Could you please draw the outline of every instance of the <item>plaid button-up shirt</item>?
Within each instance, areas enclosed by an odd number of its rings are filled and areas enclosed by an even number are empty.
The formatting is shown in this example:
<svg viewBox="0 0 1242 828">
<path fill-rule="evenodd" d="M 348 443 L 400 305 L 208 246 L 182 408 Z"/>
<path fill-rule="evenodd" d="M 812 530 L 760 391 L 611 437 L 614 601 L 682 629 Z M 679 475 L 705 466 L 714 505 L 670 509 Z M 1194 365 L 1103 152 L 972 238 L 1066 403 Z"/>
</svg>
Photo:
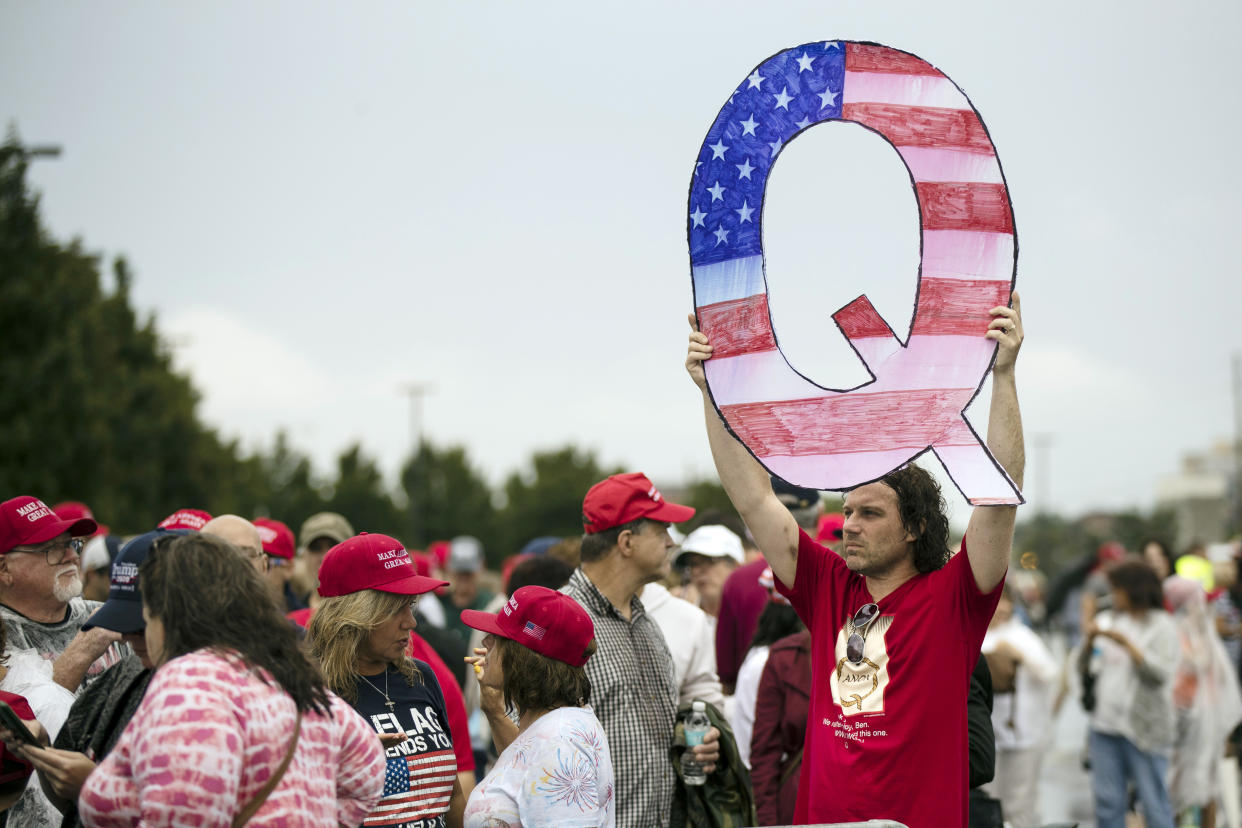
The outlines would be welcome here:
<svg viewBox="0 0 1242 828">
<path fill-rule="evenodd" d="M 563 590 L 587 610 L 594 624 L 597 650 L 585 667 L 591 686 L 591 704 L 608 737 L 615 778 L 616 828 L 643 828 L 668 825 L 676 777 L 669 754 L 674 732 L 677 696 L 672 659 L 661 631 L 636 596 L 630 600 L 631 619 L 627 621 L 581 570 L 576 570 Z"/>
</svg>

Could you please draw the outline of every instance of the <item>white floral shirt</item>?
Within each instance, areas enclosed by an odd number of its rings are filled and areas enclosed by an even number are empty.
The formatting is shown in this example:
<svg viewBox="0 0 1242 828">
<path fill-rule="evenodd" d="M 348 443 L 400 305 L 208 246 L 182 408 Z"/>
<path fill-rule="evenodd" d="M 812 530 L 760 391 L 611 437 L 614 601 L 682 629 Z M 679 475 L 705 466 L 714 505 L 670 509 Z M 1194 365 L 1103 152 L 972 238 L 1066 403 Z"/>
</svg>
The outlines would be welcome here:
<svg viewBox="0 0 1242 828">
<path fill-rule="evenodd" d="M 465 812 L 465 828 L 516 828 L 520 826 L 567 826 L 571 828 L 611 828 L 615 824 L 612 762 L 605 732 L 590 707 L 564 707 L 543 715 L 505 749 L 490 772 L 471 794 Z"/>
</svg>

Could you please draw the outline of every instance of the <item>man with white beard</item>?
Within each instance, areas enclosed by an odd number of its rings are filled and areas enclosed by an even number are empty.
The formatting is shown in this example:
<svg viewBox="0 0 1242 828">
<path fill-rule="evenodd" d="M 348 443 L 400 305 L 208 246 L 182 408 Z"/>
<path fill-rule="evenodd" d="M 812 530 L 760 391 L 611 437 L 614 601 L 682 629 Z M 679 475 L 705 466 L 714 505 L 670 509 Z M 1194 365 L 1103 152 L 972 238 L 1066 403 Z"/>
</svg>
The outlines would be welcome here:
<svg viewBox="0 0 1242 828">
<path fill-rule="evenodd" d="M 99 628 L 80 633 L 82 625 L 102 604 L 81 599 L 82 583 L 79 567 L 82 539 L 97 530 L 94 519 L 61 520 L 43 501 L 31 496 L 20 496 L 0 503 L 0 618 L 5 623 L 6 653 L 29 650 L 52 662 L 54 682 L 76 693 L 88 674 L 98 674 L 120 655 L 116 650 L 104 657 L 110 646 L 120 639 L 119 634 Z"/>
</svg>

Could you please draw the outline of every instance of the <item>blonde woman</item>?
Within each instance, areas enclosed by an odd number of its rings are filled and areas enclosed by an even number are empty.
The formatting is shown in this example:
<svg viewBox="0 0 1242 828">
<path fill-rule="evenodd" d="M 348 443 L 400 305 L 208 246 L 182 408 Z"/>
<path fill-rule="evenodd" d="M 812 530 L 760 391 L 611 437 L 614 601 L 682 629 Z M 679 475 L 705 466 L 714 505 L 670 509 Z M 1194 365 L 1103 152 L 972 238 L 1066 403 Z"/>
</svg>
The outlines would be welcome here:
<svg viewBox="0 0 1242 828">
<path fill-rule="evenodd" d="M 459 781 L 443 694 L 430 666 L 405 655 L 415 623 L 413 615 L 419 596 L 446 583 L 417 575 L 408 553 L 394 537 L 363 533 L 331 548 L 319 569 L 319 605 L 309 624 L 310 647 L 331 690 L 352 704 L 378 734 L 387 754 L 384 795 L 363 824 L 369 826 L 401 826 L 416 822 L 423 828 L 460 827 L 466 800 Z"/>
</svg>

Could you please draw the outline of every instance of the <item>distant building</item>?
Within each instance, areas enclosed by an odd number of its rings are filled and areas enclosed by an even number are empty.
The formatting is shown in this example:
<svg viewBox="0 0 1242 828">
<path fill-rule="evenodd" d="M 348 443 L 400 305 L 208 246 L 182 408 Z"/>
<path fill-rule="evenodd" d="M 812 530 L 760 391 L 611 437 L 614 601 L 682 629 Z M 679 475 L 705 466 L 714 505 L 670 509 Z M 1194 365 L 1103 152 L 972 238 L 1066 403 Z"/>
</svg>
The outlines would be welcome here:
<svg viewBox="0 0 1242 828">
<path fill-rule="evenodd" d="M 1212 543 L 1226 541 L 1234 532 L 1234 507 L 1236 479 L 1236 464 L 1232 443 L 1220 440 L 1207 451 L 1183 455 L 1181 471 L 1164 476 L 1157 482 L 1157 507 L 1170 509 L 1175 513 L 1177 521 L 1176 551 L 1180 552 L 1193 541 Z"/>
</svg>

